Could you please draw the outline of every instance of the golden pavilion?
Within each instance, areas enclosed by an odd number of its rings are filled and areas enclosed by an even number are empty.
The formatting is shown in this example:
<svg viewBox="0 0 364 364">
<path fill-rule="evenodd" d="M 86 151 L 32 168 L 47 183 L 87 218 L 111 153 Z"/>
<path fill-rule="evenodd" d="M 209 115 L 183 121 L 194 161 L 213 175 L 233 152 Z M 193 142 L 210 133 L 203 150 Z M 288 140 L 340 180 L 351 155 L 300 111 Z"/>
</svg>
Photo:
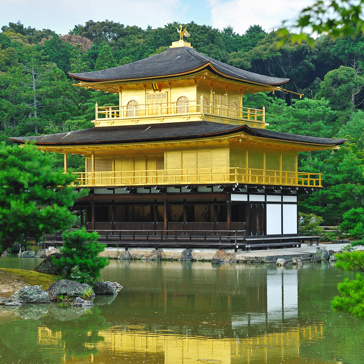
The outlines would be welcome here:
<svg viewBox="0 0 364 364">
<path fill-rule="evenodd" d="M 64 154 L 64 170 L 68 171 L 68 155 L 75 154 L 84 156 L 85 170 L 79 173 L 75 188 L 90 188 L 90 194 L 76 202 L 75 208 L 83 211 L 83 224 L 92 230 L 138 230 L 189 231 L 198 229 L 207 231 L 244 230 L 248 236 L 294 237 L 298 235 L 298 194 L 323 187 L 321 174 L 298 172 L 298 153 L 336 148 L 346 140 L 311 137 L 270 131 L 266 129 L 265 110 L 243 107 L 243 95 L 260 92 L 280 91 L 288 79 L 270 77 L 250 72 L 223 63 L 195 51 L 188 42 L 181 39 L 164 52 L 139 61 L 113 68 L 91 72 L 69 74 L 78 82 L 77 86 L 119 95 L 119 105 L 95 106 L 94 128 L 56 134 L 11 139 L 19 144 L 32 139 L 40 150 Z"/>
</svg>

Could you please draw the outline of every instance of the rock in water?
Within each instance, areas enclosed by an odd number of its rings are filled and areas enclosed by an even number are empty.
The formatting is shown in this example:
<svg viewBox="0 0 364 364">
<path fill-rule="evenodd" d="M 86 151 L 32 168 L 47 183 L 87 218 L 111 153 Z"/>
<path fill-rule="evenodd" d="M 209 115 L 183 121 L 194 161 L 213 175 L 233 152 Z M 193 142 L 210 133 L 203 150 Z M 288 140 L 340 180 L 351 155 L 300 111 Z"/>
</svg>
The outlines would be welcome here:
<svg viewBox="0 0 364 364">
<path fill-rule="evenodd" d="M 214 255 L 212 260 L 211 263 L 214 264 L 220 264 L 224 262 L 229 259 L 230 259 L 229 254 L 227 253 L 223 250 L 218 250 Z"/>
<path fill-rule="evenodd" d="M 303 263 L 303 262 L 302 258 L 298 257 L 293 257 L 292 260 L 292 264 L 295 265 L 302 265 Z"/>
<path fill-rule="evenodd" d="M 50 301 L 48 293 L 41 288 L 40 286 L 36 285 L 34 286 L 26 286 L 22 288 L 13 294 L 9 299 L 10 302 L 19 301 L 25 303 L 39 304 L 50 303 Z"/>
<path fill-rule="evenodd" d="M 113 285 L 110 284 L 105 282 L 96 282 L 93 286 L 93 288 L 95 295 L 116 295 L 117 293 Z"/>
<path fill-rule="evenodd" d="M 56 254 L 49 255 L 45 258 L 43 262 L 41 262 L 38 266 L 34 268 L 34 271 L 41 273 L 49 274 L 54 275 L 63 275 L 63 273 L 61 269 L 57 268 L 53 262 L 52 263 L 53 257 L 56 259 L 60 259 L 63 255 L 59 253 L 54 253 Z"/>
<path fill-rule="evenodd" d="M 321 248 L 321 258 L 325 260 L 329 260 L 330 256 L 330 254 L 325 248 Z"/>
<path fill-rule="evenodd" d="M 322 259 L 321 256 L 321 254 L 317 254 L 317 253 L 313 255 L 311 259 L 311 262 L 314 263 L 320 263 Z"/>
<path fill-rule="evenodd" d="M 149 261 L 158 261 L 162 260 L 163 256 L 162 254 L 162 250 L 156 250 L 156 249 L 152 251 L 148 258 Z"/>
<path fill-rule="evenodd" d="M 192 249 L 186 249 L 181 252 L 181 256 L 180 260 L 183 261 L 192 261 L 193 257 L 192 256 Z"/>
<path fill-rule="evenodd" d="M 123 286 L 117 282 L 113 282 L 107 281 L 105 283 L 112 286 L 116 292 L 117 293 L 118 293 L 122 290 L 120 289 L 123 289 Z"/>
<path fill-rule="evenodd" d="M 276 266 L 284 266 L 288 264 L 288 263 L 285 259 L 281 258 L 278 258 L 276 261 Z"/>
<path fill-rule="evenodd" d="M 34 251 L 30 250 L 29 251 L 25 251 L 19 254 L 19 258 L 35 258 L 35 254 L 36 255 Z"/>
<path fill-rule="evenodd" d="M 83 297 L 86 293 L 90 292 L 90 298 L 96 297 L 91 287 L 87 284 L 82 284 L 78 282 L 64 279 L 63 280 L 57 281 L 51 284 L 48 289 L 49 299 L 54 302 L 59 296 L 78 297 Z"/>
<path fill-rule="evenodd" d="M 122 251 L 118 257 L 118 260 L 131 260 L 132 258 L 132 257 L 129 251 Z"/>
</svg>

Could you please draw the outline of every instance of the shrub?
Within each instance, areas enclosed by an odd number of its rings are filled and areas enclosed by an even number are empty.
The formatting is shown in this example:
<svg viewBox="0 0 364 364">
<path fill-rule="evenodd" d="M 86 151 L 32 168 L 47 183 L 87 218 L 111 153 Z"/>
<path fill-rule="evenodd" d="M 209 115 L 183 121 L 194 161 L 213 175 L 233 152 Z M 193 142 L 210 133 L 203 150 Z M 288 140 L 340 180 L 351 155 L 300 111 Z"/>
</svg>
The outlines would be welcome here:
<svg viewBox="0 0 364 364">
<path fill-rule="evenodd" d="M 99 278 L 101 269 L 108 265 L 110 261 L 106 258 L 97 256 L 104 250 L 104 246 L 99 243 L 98 242 L 99 235 L 95 232 L 89 234 L 84 228 L 70 232 L 63 233 L 63 246 L 59 251 L 64 255 L 59 259 L 54 259 L 54 264 L 65 272 L 63 277 L 83 283 L 92 284 Z"/>
<path fill-rule="evenodd" d="M 299 231 L 300 235 L 322 235 L 324 231 L 324 229 L 320 226 L 319 225 L 324 222 L 323 221 L 322 217 L 314 215 L 315 214 L 308 214 L 300 213 L 300 222 Z"/>
<path fill-rule="evenodd" d="M 341 230 L 350 234 L 348 235 L 355 238 L 360 238 L 364 237 L 364 224 L 363 226 L 364 220 L 364 209 L 360 207 L 361 208 L 353 208 L 346 212 L 343 216 L 343 221 L 340 225 Z"/>
<path fill-rule="evenodd" d="M 346 278 L 343 282 L 338 284 L 338 289 L 341 296 L 336 296 L 331 304 L 333 309 L 339 311 L 346 311 L 356 316 L 360 317 L 364 317 L 364 280 L 362 276 L 358 273 L 355 280 L 350 280 Z M 348 254 L 353 254 L 352 252 Z"/>
<path fill-rule="evenodd" d="M 364 246 L 364 239 L 360 240 L 351 242 L 351 244 L 353 247 L 360 246 Z"/>
<path fill-rule="evenodd" d="M 340 254 L 336 254 L 337 261 L 335 265 L 338 268 L 347 270 L 352 271 L 363 271 L 364 273 L 364 251 L 356 251 L 352 252 L 344 252 Z"/>
</svg>

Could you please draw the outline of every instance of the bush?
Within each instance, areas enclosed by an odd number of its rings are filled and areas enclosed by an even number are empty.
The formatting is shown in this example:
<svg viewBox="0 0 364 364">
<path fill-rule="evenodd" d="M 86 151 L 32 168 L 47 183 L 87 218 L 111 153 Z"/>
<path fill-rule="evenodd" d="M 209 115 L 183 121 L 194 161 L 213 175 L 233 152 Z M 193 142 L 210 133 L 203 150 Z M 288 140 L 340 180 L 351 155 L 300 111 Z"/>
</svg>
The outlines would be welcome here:
<svg viewBox="0 0 364 364">
<path fill-rule="evenodd" d="M 353 247 L 360 246 L 364 246 L 364 239 L 360 240 L 351 242 L 351 244 Z"/>
<path fill-rule="evenodd" d="M 341 296 L 336 296 L 332 302 L 333 309 L 340 311 L 346 311 L 358 317 L 364 317 L 364 280 L 360 273 L 358 273 L 355 280 L 346 279 L 341 283 L 338 284 L 338 289 Z M 337 262 L 335 266 L 339 268 L 351 271 L 364 271 L 364 251 L 356 251 L 352 252 L 345 252 L 340 254 L 336 254 Z"/>
<path fill-rule="evenodd" d="M 63 236 L 63 246 L 59 251 L 64 255 L 59 259 L 54 259 L 53 263 L 59 268 L 64 271 L 64 278 L 74 280 L 83 283 L 92 284 L 99 278 L 101 269 L 108 265 L 110 261 L 106 258 L 97 256 L 104 250 L 104 246 L 99 243 L 98 242 L 99 235 L 95 232 L 89 234 L 83 227 L 82 229 L 64 233 Z"/>
<path fill-rule="evenodd" d="M 351 271 L 363 271 L 364 273 L 364 251 L 355 251 L 353 252 L 345 252 L 340 254 L 336 254 L 337 261 L 335 265 L 338 268 Z"/>
<path fill-rule="evenodd" d="M 325 242 L 330 242 L 337 239 L 337 235 L 336 232 L 330 231 L 332 232 L 324 232 L 322 236 L 322 241 Z"/>
<path fill-rule="evenodd" d="M 364 317 L 364 280 L 362 276 L 358 273 L 355 280 L 350 280 L 346 278 L 343 282 L 338 284 L 338 289 L 341 296 L 336 296 L 332 302 L 332 309 L 339 311 L 346 311 L 356 316 L 360 317 Z M 354 254 L 353 252 L 348 254 Z"/>
<path fill-rule="evenodd" d="M 364 209 L 360 207 L 361 208 L 355 208 L 351 209 L 344 214 L 343 217 L 343 221 L 340 225 L 341 230 L 348 233 L 350 237 L 359 238 L 363 238 L 364 236 L 364 224 L 363 226 L 364 220 Z"/>
<path fill-rule="evenodd" d="M 300 222 L 299 231 L 300 235 L 322 235 L 324 231 L 324 229 L 320 226 L 319 225 L 324 222 L 323 221 L 322 217 L 314 215 L 315 214 L 308 214 L 300 213 Z"/>
</svg>

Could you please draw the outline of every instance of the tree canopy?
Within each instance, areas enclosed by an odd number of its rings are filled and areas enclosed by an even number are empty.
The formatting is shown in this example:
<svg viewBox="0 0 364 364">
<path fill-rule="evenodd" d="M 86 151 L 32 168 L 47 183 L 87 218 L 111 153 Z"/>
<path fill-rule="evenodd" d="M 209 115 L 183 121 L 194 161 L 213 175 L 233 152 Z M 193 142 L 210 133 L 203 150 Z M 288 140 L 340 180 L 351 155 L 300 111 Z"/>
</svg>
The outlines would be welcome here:
<svg viewBox="0 0 364 364">
<path fill-rule="evenodd" d="M 72 174 L 63 173 L 63 170 L 55 169 L 55 157 L 51 154 L 39 152 L 34 145 L 26 144 L 22 147 L 14 146 L 6 146 L 3 142 L 0 147 L 0 254 L 14 243 L 21 240 L 24 236 L 31 237 L 38 241 L 42 238 L 43 234 L 67 229 L 74 224 L 76 217 L 70 210 L 75 200 L 85 194 L 85 192 L 78 193 L 70 184 L 76 179 Z"/>
<path fill-rule="evenodd" d="M 304 41 L 314 44 L 313 40 L 309 35 L 317 35 L 326 34 L 336 39 L 340 37 L 356 36 L 364 32 L 364 22 L 362 18 L 364 2 L 364 0 L 315 0 L 312 5 L 302 9 L 297 19 L 290 23 L 287 28 L 281 29 L 280 34 L 285 40 L 290 39 L 294 43 L 300 43 Z M 299 28 L 300 33 L 296 34 L 290 34 L 288 30 Z M 286 25 L 287 21 L 282 24 Z"/>
</svg>

